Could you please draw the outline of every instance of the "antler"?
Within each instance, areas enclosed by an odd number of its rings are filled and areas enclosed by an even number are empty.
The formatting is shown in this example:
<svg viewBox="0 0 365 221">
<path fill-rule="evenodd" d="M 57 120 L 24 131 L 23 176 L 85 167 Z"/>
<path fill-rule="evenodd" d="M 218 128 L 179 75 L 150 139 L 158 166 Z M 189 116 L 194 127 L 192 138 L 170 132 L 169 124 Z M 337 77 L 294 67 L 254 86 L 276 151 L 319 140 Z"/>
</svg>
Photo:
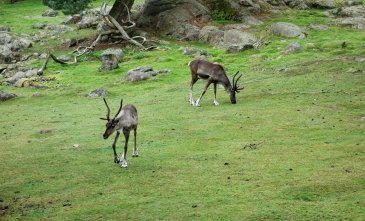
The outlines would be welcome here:
<svg viewBox="0 0 365 221">
<path fill-rule="evenodd" d="M 123 100 L 122 98 L 121 101 L 120 107 L 114 118 L 117 117 L 122 108 Z"/>
<path fill-rule="evenodd" d="M 107 108 L 107 116 L 106 114 L 107 118 L 100 118 L 100 119 L 109 121 L 110 119 L 110 109 L 105 98 L 103 98 L 105 104 Z"/>
<path fill-rule="evenodd" d="M 240 88 L 237 83 L 238 83 L 239 80 L 242 76 L 242 74 L 238 76 L 238 77 L 235 81 L 235 77 L 238 75 L 239 71 L 237 71 L 235 75 L 234 75 L 232 80 L 233 82 L 233 88 L 237 93 L 245 87 L 242 87 Z"/>
</svg>

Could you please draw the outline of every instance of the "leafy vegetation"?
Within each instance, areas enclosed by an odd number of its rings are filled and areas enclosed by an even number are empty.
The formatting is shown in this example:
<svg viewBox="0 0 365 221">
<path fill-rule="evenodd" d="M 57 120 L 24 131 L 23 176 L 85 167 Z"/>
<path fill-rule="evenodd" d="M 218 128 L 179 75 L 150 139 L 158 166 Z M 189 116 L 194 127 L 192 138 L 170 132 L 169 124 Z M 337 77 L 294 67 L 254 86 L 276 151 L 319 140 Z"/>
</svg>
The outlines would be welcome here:
<svg viewBox="0 0 365 221">
<path fill-rule="evenodd" d="M 357 59 L 364 57 L 365 32 L 331 25 L 327 31 L 308 30 L 308 39 L 284 39 L 268 35 L 270 43 L 264 47 L 235 54 L 227 54 L 222 50 L 201 43 L 177 41 L 166 39 L 159 44 L 161 50 L 135 53 L 129 49 L 119 69 L 104 73 L 98 72 L 99 62 L 97 52 L 76 65 L 64 66 L 51 62 L 44 75 L 56 79 L 46 83 L 46 88 L 16 88 L 0 84 L 0 89 L 18 94 L 18 98 L 0 103 L 0 169 L 0 220 L 259 220 L 363 220 L 365 216 L 364 122 L 365 92 L 364 62 Z M 242 85 L 246 87 L 238 96 L 238 104 L 232 105 L 223 89 L 218 90 L 219 107 L 212 105 L 213 91 L 209 90 L 202 101 L 202 108 L 193 108 L 187 102 L 190 74 L 186 64 L 194 58 L 183 55 L 180 48 L 189 46 L 207 50 L 211 60 L 224 64 L 230 76 L 238 69 L 244 74 Z M 105 126 L 100 119 L 107 111 L 101 98 L 85 98 L 84 94 L 102 86 L 109 91 L 108 100 L 114 114 L 122 97 L 126 103 L 134 103 L 138 108 L 140 120 L 138 139 L 140 158 L 131 158 L 131 148 L 128 153 L 129 169 L 122 169 L 114 163 L 111 147 L 112 139 L 103 140 L 101 136 Z M 59 22 L 62 18 L 45 18 L 38 16 L 46 8 L 38 1 L 28 0 L 12 5 L 1 5 L 0 19 L 18 33 L 35 32 L 30 28 L 33 21 Z M 171 74 L 136 83 L 128 83 L 121 79 L 129 69 L 150 64 L 155 69 L 172 69 Z M 311 23 L 330 23 L 330 18 L 320 16 L 320 11 L 289 11 L 273 21 L 290 21 L 303 27 Z M 292 54 L 283 53 L 288 44 L 296 41 L 303 45 L 303 50 Z M 61 48 L 54 40 L 42 47 L 35 45 L 40 50 L 47 47 Z M 271 24 L 270 20 L 252 32 L 260 32 Z M 195 98 L 203 85 L 198 82 L 195 88 Z M 119 154 L 123 143 L 122 138 L 117 145 Z M 340 47 L 343 41 L 347 42 L 347 48 Z M 24 15 L 33 19 L 23 20 Z M 41 62 L 30 64 L 40 66 Z"/>
<path fill-rule="evenodd" d="M 72 14 L 76 14 L 81 12 L 88 7 L 88 6 L 91 1 L 92 0 L 76 0 L 78 1 L 72 0 L 42 0 L 43 4 L 55 10 L 62 10 L 63 13 L 67 15 Z"/>
</svg>

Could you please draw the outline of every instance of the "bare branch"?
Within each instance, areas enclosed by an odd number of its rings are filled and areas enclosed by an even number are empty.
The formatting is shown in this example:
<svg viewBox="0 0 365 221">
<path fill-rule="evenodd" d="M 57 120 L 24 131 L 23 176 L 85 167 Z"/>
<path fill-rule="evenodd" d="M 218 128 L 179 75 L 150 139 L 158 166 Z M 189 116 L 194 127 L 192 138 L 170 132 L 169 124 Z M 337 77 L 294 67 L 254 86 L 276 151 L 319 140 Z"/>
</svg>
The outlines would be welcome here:
<svg viewBox="0 0 365 221">
<path fill-rule="evenodd" d="M 50 51 L 48 51 L 45 62 L 43 64 L 41 68 L 37 71 L 37 75 L 41 76 L 42 75 L 43 75 L 44 70 L 45 70 L 49 60 L 50 56 Z"/>
<path fill-rule="evenodd" d="M 109 15 L 107 15 L 107 17 L 119 31 L 122 35 L 123 39 L 124 39 L 137 46 L 144 50 L 146 49 L 143 45 L 131 38 L 129 36 L 125 31 L 121 25 L 112 17 Z"/>
</svg>

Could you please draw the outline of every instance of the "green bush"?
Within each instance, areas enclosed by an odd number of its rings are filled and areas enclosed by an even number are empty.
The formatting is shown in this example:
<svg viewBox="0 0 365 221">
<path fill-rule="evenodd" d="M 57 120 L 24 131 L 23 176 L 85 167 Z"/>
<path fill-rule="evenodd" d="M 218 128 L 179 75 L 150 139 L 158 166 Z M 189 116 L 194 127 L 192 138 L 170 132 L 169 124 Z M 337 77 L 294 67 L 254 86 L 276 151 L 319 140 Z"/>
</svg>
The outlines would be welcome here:
<svg viewBox="0 0 365 221">
<path fill-rule="evenodd" d="M 62 10 L 63 13 L 67 15 L 70 14 L 75 14 L 79 13 L 85 9 L 91 1 L 92 0 L 43 0 L 43 4 L 55 10 Z"/>
</svg>

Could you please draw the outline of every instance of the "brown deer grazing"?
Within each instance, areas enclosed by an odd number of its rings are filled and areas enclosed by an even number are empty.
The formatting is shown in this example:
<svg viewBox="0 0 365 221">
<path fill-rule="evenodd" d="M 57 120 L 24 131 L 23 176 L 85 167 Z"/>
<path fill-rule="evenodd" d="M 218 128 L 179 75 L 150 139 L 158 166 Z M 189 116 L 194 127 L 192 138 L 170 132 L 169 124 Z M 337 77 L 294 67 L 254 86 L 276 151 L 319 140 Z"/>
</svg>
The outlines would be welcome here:
<svg viewBox="0 0 365 221">
<path fill-rule="evenodd" d="M 189 101 L 192 106 L 200 106 L 200 102 L 207 89 L 212 82 L 214 86 L 214 102 L 213 100 L 214 105 L 219 105 L 218 101 L 216 100 L 216 96 L 217 84 L 221 84 L 229 95 L 231 103 L 234 104 L 236 103 L 236 93 L 243 89 L 239 87 L 237 83 L 239 79 L 240 79 L 242 75 L 240 75 L 235 79 L 239 72 L 234 75 L 232 79 L 232 85 L 228 78 L 223 67 L 223 66 L 206 61 L 202 60 L 194 60 L 189 63 L 189 66 L 191 71 L 192 79 L 190 85 L 190 92 Z M 200 96 L 195 102 L 193 96 L 193 85 L 196 83 L 198 79 L 203 79 L 207 81 Z"/>
<path fill-rule="evenodd" d="M 115 131 L 117 131 L 112 146 L 114 154 L 114 163 L 120 163 L 120 167 L 126 167 L 128 166 L 126 158 L 128 143 L 130 132 L 132 129 L 134 132 L 134 142 L 133 157 L 138 157 L 138 151 L 136 142 L 138 119 L 137 111 L 136 107 L 130 104 L 122 107 L 123 99 L 121 101 L 120 107 L 114 118 L 110 120 L 110 109 L 105 98 L 104 97 L 104 102 L 107 108 L 107 113 L 106 118 L 99 118 L 106 121 L 107 119 L 106 128 L 102 138 L 107 139 Z M 125 139 L 124 151 L 121 156 L 119 161 L 116 151 L 116 144 L 121 132 L 123 132 Z"/>
</svg>

